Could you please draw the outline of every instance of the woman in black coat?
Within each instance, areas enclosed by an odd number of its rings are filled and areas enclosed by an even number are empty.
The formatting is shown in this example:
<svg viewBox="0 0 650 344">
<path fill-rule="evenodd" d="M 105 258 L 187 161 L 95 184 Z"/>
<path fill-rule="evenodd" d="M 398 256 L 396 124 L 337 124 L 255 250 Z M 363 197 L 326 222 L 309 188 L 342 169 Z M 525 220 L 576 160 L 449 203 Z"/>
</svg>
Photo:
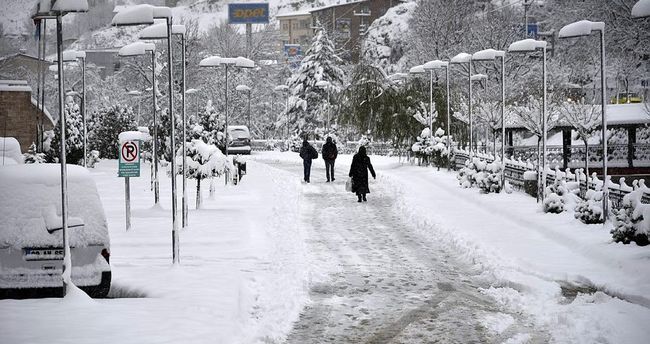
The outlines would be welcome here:
<svg viewBox="0 0 650 344">
<path fill-rule="evenodd" d="M 367 201 L 366 194 L 370 192 L 368 185 L 368 169 L 375 179 L 376 175 L 370 160 L 366 153 L 366 148 L 361 145 L 357 154 L 354 155 L 349 174 L 352 179 L 352 190 L 358 197 L 358 202 Z"/>
</svg>

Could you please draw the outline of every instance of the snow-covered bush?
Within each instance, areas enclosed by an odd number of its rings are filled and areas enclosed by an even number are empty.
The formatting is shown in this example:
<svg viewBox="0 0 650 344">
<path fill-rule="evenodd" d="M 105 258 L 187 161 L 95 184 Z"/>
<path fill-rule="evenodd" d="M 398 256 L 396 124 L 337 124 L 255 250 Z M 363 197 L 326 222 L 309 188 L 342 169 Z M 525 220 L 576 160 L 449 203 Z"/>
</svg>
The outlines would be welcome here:
<svg viewBox="0 0 650 344">
<path fill-rule="evenodd" d="M 41 163 L 45 163 L 46 161 L 46 154 L 37 152 L 35 143 L 32 143 L 29 148 L 27 152 L 23 154 L 24 158 L 24 163 L 26 164 Z"/>
<path fill-rule="evenodd" d="M 546 187 L 545 194 L 546 194 L 543 205 L 544 212 L 549 213 L 561 213 L 570 208 L 570 206 L 575 204 L 580 198 L 576 195 L 579 191 L 579 184 L 576 182 L 567 182 L 564 180 L 557 178 L 554 183 Z"/>
<path fill-rule="evenodd" d="M 476 183 L 479 187 L 484 193 L 490 193 L 495 192 L 497 193 L 501 191 L 501 178 L 503 171 L 503 167 L 500 162 L 495 161 L 484 165 L 485 167 L 481 170 L 475 175 Z"/>
<path fill-rule="evenodd" d="M 649 245 L 650 223 L 650 204 L 642 204 L 642 197 L 647 188 L 641 187 L 623 197 L 622 208 L 617 210 L 613 210 L 614 216 L 614 228 L 610 231 L 615 242 L 620 242 L 627 244 L 634 242 L 641 246 Z"/>
<path fill-rule="evenodd" d="M 465 166 L 459 172 L 457 178 L 461 187 L 466 188 L 470 188 L 476 184 L 476 177 L 479 171 L 481 171 L 485 168 L 486 164 L 485 162 L 477 158 L 474 158 L 465 162 Z"/>
<path fill-rule="evenodd" d="M 579 201 L 574 210 L 574 217 L 586 224 L 595 224 L 603 222 L 603 214 L 602 203 L 603 195 L 602 191 L 596 191 L 591 189 L 586 192 L 585 196 L 585 200 Z"/>
<path fill-rule="evenodd" d="M 82 162 L 83 154 L 83 133 L 82 118 L 79 110 L 79 106 L 75 103 L 72 97 L 68 96 L 66 99 L 64 111 L 66 122 L 66 134 L 66 163 L 71 164 L 79 164 Z M 61 133 L 59 121 L 58 121 L 54 128 L 54 136 L 51 142 L 50 149 L 47 153 L 47 160 L 51 162 L 58 162 L 60 157 L 61 137 Z M 115 149 L 117 153 L 117 147 Z"/>
<path fill-rule="evenodd" d="M 103 108 L 92 114 L 92 128 L 88 128 L 89 135 L 88 144 L 91 149 L 98 151 L 100 157 L 107 159 L 118 159 L 119 143 L 118 137 L 121 132 L 136 130 L 137 124 L 135 120 L 135 115 L 130 107 L 126 107 L 119 105 L 115 105 L 108 108 Z"/>
<path fill-rule="evenodd" d="M 547 194 L 544 200 L 543 208 L 545 213 L 562 213 L 565 209 L 565 205 L 563 200 L 561 196 L 555 193 Z"/>
<path fill-rule="evenodd" d="M 428 161 L 434 164 L 439 168 L 448 164 L 447 149 L 447 137 L 443 129 L 438 128 L 432 137 L 429 128 L 424 128 L 421 133 L 416 139 L 416 142 L 412 145 L 411 149 L 414 153 L 415 157 Z"/>
<path fill-rule="evenodd" d="M 293 152 L 299 152 L 301 147 L 302 147 L 303 138 L 301 138 L 299 134 L 294 134 L 290 139 L 285 142 L 285 147 L 288 147 L 289 150 Z"/>
<path fill-rule="evenodd" d="M 196 209 L 200 209 L 202 200 L 201 191 L 201 180 L 208 178 L 217 177 L 228 171 L 234 172 L 234 168 L 232 164 L 220 150 L 215 145 L 206 143 L 196 138 L 186 145 L 187 152 L 186 166 L 187 164 L 187 178 L 197 179 Z M 182 158 L 182 147 L 177 154 L 176 162 L 178 167 L 179 173 L 183 173 L 182 168 L 183 156 Z"/>
</svg>

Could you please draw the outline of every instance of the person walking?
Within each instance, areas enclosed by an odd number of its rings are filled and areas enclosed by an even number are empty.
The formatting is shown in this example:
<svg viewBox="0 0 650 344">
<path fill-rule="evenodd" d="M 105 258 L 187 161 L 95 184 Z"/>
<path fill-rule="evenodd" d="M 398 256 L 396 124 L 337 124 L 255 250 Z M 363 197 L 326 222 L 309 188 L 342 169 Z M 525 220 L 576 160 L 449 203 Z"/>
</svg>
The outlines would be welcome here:
<svg viewBox="0 0 650 344">
<path fill-rule="evenodd" d="M 375 180 L 376 179 L 376 175 L 370 159 L 367 155 L 365 146 L 360 146 L 358 153 L 354 154 L 349 174 L 352 179 L 352 192 L 356 193 L 359 202 L 367 202 L 366 194 L 370 192 L 368 184 L 368 169 L 370 172 Z"/>
<path fill-rule="evenodd" d="M 327 182 L 334 182 L 335 178 L 334 177 L 334 168 L 335 160 L 337 157 L 338 151 L 336 145 L 331 137 L 327 137 L 326 143 L 322 146 L 322 154 L 325 164 L 326 170 L 326 174 Z"/>
<path fill-rule="evenodd" d="M 310 181 L 310 176 L 312 160 L 318 158 L 318 154 L 315 148 L 311 145 L 309 143 L 305 138 L 302 145 L 299 156 L 303 159 L 304 175 L 304 181 L 308 184 Z"/>
</svg>

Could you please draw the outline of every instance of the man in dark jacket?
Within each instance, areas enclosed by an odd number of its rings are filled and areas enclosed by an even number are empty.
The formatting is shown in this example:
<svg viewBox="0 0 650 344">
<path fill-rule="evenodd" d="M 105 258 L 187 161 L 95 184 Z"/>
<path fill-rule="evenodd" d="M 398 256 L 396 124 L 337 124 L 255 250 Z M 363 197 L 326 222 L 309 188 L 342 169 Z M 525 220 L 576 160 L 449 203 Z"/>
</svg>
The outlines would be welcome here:
<svg viewBox="0 0 650 344">
<path fill-rule="evenodd" d="M 337 148 L 331 137 L 327 137 L 326 143 L 322 146 L 322 155 L 325 162 L 327 182 L 333 181 L 335 180 L 334 175 L 334 163 L 338 153 Z"/>
<path fill-rule="evenodd" d="M 300 156 L 303 160 L 304 174 L 304 181 L 309 184 L 310 180 L 310 173 L 311 169 L 312 159 L 318 159 L 318 154 L 315 148 L 308 143 L 307 139 L 304 139 L 302 146 L 300 150 Z"/>
<path fill-rule="evenodd" d="M 352 179 L 352 190 L 358 197 L 358 202 L 367 201 L 366 194 L 370 192 L 368 184 L 368 169 L 376 180 L 376 175 L 369 158 L 366 153 L 366 148 L 361 145 L 357 154 L 354 155 L 349 174 Z"/>
</svg>

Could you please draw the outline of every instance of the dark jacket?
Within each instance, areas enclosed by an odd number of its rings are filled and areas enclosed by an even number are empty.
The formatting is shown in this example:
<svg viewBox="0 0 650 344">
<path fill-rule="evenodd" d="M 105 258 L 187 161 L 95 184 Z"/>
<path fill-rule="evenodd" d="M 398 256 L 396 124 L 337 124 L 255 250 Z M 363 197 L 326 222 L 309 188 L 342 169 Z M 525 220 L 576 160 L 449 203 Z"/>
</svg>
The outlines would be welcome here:
<svg viewBox="0 0 650 344">
<path fill-rule="evenodd" d="M 368 169 L 374 178 L 376 178 L 376 175 L 372 165 L 369 157 L 367 156 L 365 147 L 359 147 L 359 152 L 354 155 L 351 166 L 350 170 L 349 175 L 352 179 L 352 192 L 359 194 L 364 194 L 369 193 L 368 180 Z"/>
<path fill-rule="evenodd" d="M 318 154 L 315 148 L 309 144 L 307 140 L 304 140 L 299 154 L 302 159 L 305 160 L 309 160 L 316 159 L 318 158 Z"/>
<path fill-rule="evenodd" d="M 332 138 L 328 136 L 326 143 L 323 145 L 322 150 L 322 155 L 324 160 L 335 160 L 337 157 L 338 151 L 336 146 L 333 142 Z"/>
</svg>

